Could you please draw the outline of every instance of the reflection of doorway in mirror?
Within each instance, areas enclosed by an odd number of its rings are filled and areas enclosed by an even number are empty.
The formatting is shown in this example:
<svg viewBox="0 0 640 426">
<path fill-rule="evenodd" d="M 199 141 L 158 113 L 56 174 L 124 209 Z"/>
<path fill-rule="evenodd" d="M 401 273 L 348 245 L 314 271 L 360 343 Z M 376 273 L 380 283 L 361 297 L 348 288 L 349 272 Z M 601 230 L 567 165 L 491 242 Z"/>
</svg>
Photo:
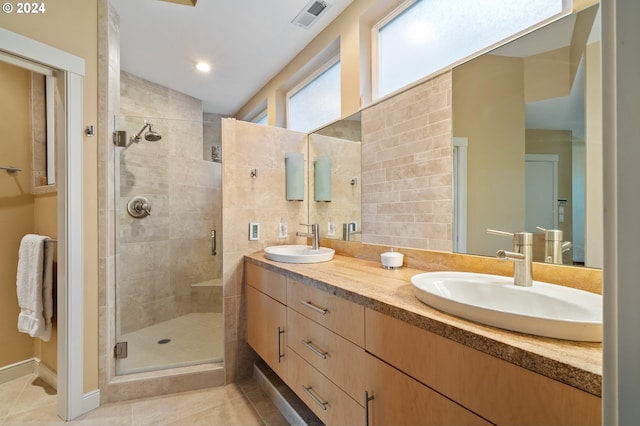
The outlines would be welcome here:
<svg viewBox="0 0 640 426">
<path fill-rule="evenodd" d="M 559 218 L 557 208 L 558 186 L 558 155 L 534 155 L 530 154 L 526 156 L 526 210 L 526 232 L 537 233 L 536 226 L 548 229 L 558 229 L 558 222 Z"/>
<path fill-rule="evenodd" d="M 560 211 L 558 203 L 558 168 L 559 156 L 550 154 L 527 154 L 525 172 L 525 193 L 525 221 L 526 231 L 534 234 L 534 261 L 545 261 L 545 255 L 542 250 L 544 244 L 540 229 L 556 230 L 562 230 L 565 219 L 563 206 Z"/>
</svg>

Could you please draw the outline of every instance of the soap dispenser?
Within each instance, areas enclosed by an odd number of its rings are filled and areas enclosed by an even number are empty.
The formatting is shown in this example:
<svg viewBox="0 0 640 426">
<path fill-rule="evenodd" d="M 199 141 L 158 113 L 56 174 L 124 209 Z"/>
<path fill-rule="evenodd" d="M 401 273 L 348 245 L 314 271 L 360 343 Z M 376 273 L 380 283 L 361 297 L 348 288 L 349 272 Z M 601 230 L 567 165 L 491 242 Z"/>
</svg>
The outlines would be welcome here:
<svg viewBox="0 0 640 426">
<path fill-rule="evenodd" d="M 403 263 L 403 259 L 404 255 L 401 253 L 395 252 L 392 247 L 389 252 L 381 253 L 381 259 L 382 267 L 386 269 L 398 269 L 402 267 Z"/>
</svg>

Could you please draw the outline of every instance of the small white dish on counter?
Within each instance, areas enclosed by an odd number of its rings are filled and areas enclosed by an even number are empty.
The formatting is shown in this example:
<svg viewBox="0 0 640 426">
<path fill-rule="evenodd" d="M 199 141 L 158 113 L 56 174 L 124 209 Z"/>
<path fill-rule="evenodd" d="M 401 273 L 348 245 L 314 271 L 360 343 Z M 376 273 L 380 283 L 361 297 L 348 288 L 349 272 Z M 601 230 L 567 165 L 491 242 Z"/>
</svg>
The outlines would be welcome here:
<svg viewBox="0 0 640 426">
<path fill-rule="evenodd" d="M 380 254 L 381 259 L 382 267 L 386 269 L 398 269 L 403 266 L 403 262 L 404 254 L 396 252 L 391 249 L 391 251 Z"/>
</svg>

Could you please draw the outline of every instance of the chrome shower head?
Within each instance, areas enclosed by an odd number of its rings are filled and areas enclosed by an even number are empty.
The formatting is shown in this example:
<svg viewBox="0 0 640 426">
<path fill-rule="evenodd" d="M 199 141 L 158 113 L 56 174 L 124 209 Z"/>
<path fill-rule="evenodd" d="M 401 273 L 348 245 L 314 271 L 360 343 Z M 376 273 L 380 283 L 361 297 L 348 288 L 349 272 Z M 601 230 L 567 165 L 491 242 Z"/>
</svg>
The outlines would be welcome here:
<svg viewBox="0 0 640 426">
<path fill-rule="evenodd" d="M 153 142 L 161 140 L 162 136 L 158 133 L 154 131 L 151 124 L 148 124 L 148 130 L 145 134 L 144 137 L 146 141 L 150 141 Z"/>
<path fill-rule="evenodd" d="M 133 137 L 131 138 L 131 142 L 140 142 L 142 133 L 148 128 L 148 130 L 144 136 L 145 140 L 150 141 L 158 141 L 163 137 L 158 133 L 152 130 L 152 125 L 145 120 L 143 128 Z"/>
</svg>

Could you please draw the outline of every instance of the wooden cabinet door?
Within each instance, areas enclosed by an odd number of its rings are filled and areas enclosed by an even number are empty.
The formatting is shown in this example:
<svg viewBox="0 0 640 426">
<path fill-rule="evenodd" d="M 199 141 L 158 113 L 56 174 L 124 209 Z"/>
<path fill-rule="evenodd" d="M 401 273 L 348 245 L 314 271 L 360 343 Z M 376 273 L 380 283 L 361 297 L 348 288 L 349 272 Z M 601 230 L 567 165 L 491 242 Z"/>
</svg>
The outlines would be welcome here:
<svg viewBox="0 0 640 426">
<path fill-rule="evenodd" d="M 398 425 L 492 425 L 489 422 L 424 385 L 375 357 L 367 353 L 365 361 L 365 389 L 371 399 L 368 403 L 368 424 L 375 426 Z"/>
<path fill-rule="evenodd" d="M 286 320 L 286 307 L 277 301 L 252 287 L 247 285 L 247 342 L 274 371 L 286 382 L 287 378 L 286 355 L 286 336 L 285 332 Z"/>
<path fill-rule="evenodd" d="M 601 424 L 601 398 L 466 346 L 373 310 L 366 309 L 366 350 L 451 399 L 498 425 L 573 425 L 578 426 L 597 425 Z"/>
</svg>

